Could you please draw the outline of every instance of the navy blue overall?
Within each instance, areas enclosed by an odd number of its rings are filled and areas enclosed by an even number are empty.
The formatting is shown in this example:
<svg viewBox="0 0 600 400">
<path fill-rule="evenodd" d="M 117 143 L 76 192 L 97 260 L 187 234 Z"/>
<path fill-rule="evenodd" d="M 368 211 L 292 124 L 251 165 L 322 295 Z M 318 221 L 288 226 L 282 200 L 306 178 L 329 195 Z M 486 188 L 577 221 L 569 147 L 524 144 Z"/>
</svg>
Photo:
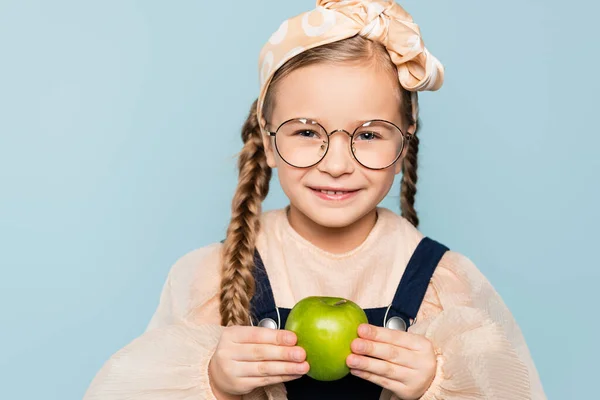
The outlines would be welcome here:
<svg viewBox="0 0 600 400">
<path fill-rule="evenodd" d="M 410 260 L 398 286 L 390 307 L 384 307 L 364 309 L 370 324 L 384 327 L 386 314 L 388 319 L 396 316 L 402 318 L 408 327 L 414 322 L 431 278 L 439 261 L 448 248 L 432 239 L 424 238 L 417 247 Z M 317 381 L 305 375 L 298 379 L 285 384 L 289 400 L 304 399 L 379 399 L 382 390 L 380 386 L 350 374 L 340 380 L 327 382 Z M 268 277 L 260 254 L 256 250 L 254 275 L 256 282 L 256 292 L 251 301 L 251 309 L 255 318 L 254 325 L 264 318 L 271 318 L 278 322 L 277 309 Z M 280 328 L 284 328 L 290 309 L 279 308 Z"/>
</svg>

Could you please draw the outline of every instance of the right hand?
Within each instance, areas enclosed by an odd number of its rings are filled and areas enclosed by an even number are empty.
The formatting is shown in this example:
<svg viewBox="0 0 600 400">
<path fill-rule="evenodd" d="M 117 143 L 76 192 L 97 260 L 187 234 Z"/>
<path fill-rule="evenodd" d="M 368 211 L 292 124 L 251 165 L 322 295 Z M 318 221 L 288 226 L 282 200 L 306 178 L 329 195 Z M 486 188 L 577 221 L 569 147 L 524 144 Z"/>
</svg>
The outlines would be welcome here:
<svg viewBox="0 0 600 400">
<path fill-rule="evenodd" d="M 237 326 L 225 327 L 215 351 L 210 361 L 208 369 L 211 385 L 216 396 L 220 394 L 224 397 L 241 395 L 249 393 L 257 388 L 297 379 L 308 372 L 309 366 L 306 360 L 306 353 L 301 347 L 295 346 L 297 338 L 293 332 L 284 330 L 276 330 L 259 327 Z"/>
</svg>

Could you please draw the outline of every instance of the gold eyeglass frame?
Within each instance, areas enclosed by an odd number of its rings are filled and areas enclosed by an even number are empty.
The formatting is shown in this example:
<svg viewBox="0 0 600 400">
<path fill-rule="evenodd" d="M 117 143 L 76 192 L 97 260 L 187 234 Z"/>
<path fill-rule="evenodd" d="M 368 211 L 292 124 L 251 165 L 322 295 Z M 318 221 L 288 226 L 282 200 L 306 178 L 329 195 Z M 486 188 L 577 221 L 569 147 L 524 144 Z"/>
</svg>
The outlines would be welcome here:
<svg viewBox="0 0 600 400">
<path fill-rule="evenodd" d="M 266 128 L 269 124 L 268 121 L 265 125 L 265 129 L 269 136 L 274 138 L 276 151 L 284 162 L 295 168 L 310 168 L 318 164 L 324 159 L 328 152 L 330 147 L 330 137 L 337 132 L 345 132 L 350 138 L 350 151 L 355 161 L 365 168 L 372 170 L 384 170 L 395 164 L 401 157 L 408 144 L 414 135 L 404 133 L 395 123 L 382 119 L 375 119 L 364 122 L 354 129 L 352 134 L 343 129 L 338 129 L 334 130 L 329 133 L 321 123 L 313 119 L 301 117 L 299 118 L 292 118 L 285 121 L 280 124 L 275 131 L 270 131 Z M 326 150 L 318 161 L 308 166 L 299 167 L 286 160 L 282 155 L 277 145 L 277 133 L 281 127 L 290 122 L 295 121 L 310 121 L 314 124 L 318 125 L 325 133 L 327 138 L 326 146 Z M 378 168 L 373 168 L 364 164 L 357 158 L 353 144 L 354 142 L 354 137 L 359 129 L 364 127 L 374 122 L 383 122 L 391 125 L 399 131 L 403 139 L 401 148 L 396 157 L 391 163 L 384 167 Z"/>
</svg>

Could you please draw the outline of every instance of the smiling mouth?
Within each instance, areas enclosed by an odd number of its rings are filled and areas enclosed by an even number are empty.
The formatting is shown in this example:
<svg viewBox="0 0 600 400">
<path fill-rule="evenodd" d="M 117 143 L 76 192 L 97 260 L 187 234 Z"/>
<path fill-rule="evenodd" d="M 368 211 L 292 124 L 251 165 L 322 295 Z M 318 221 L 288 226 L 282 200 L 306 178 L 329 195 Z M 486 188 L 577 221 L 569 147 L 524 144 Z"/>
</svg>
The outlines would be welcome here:
<svg viewBox="0 0 600 400">
<path fill-rule="evenodd" d="M 318 197 L 323 200 L 330 201 L 345 201 L 354 198 L 360 189 L 355 190 L 342 188 L 339 189 L 335 188 L 311 188 L 312 192 Z"/>
<path fill-rule="evenodd" d="M 356 192 L 358 191 L 358 189 L 354 190 L 348 189 L 339 189 L 341 190 L 325 189 L 315 188 L 311 187 L 310 189 L 317 192 L 330 195 L 341 195 Z"/>
<path fill-rule="evenodd" d="M 356 191 L 338 191 L 320 190 L 316 190 L 318 191 L 325 194 L 334 195 L 341 195 L 343 194 L 355 192 Z M 315 190 L 314 188 L 313 190 Z"/>
</svg>

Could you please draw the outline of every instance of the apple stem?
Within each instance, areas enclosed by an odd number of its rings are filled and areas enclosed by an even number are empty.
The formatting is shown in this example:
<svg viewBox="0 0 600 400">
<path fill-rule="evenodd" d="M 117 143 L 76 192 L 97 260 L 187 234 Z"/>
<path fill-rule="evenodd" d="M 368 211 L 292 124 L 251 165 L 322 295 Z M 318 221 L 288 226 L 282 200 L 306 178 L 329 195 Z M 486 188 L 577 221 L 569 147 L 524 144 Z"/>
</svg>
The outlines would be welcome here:
<svg viewBox="0 0 600 400">
<path fill-rule="evenodd" d="M 338 306 L 347 302 L 346 300 L 341 300 L 337 302 L 334 304 L 334 306 Z"/>
</svg>

